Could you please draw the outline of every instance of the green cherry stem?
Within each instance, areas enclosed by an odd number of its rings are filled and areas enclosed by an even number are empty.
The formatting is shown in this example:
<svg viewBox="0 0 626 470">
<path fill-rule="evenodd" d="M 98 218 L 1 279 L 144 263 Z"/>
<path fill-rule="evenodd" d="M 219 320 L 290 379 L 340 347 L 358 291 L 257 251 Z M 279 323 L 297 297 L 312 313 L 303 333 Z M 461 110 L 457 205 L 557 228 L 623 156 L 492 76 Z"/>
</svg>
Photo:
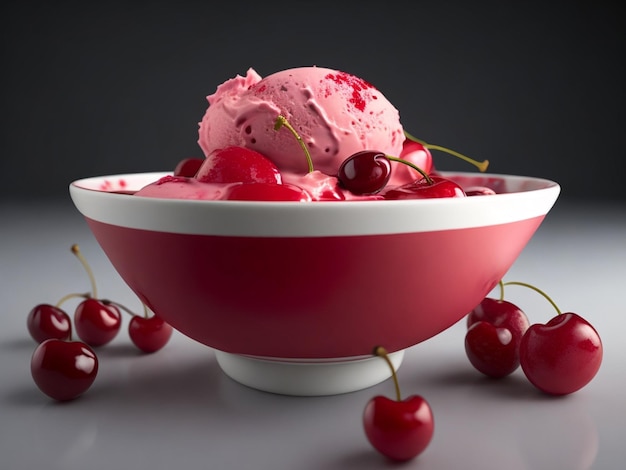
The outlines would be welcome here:
<svg viewBox="0 0 626 470">
<path fill-rule="evenodd" d="M 422 140 L 415 137 L 408 132 L 404 131 L 405 137 L 424 146 L 426 148 L 430 150 L 438 150 L 447 153 L 463 160 L 477 167 L 479 171 L 484 172 L 487 170 L 490 161 L 486 160 L 480 162 L 467 156 L 453 150 L 437 145 L 428 143 Z"/>
<path fill-rule="evenodd" d="M 431 177 L 422 169 L 413 163 L 407 160 L 396 157 L 389 155 L 385 155 L 386 158 L 392 161 L 399 162 L 407 165 L 419 172 L 426 180 L 429 185 L 431 185 L 434 183 Z"/>
<path fill-rule="evenodd" d="M 561 311 L 554 301 L 543 291 L 535 286 L 524 282 L 516 281 L 510 281 L 504 282 L 500 281 L 500 285 L 501 299 L 499 300 L 503 300 L 504 296 L 504 287 L 508 285 L 516 285 L 526 287 L 531 289 L 537 292 L 543 296 L 554 308 L 559 316 L 562 312 Z"/>
<path fill-rule="evenodd" d="M 388 354 L 385 348 L 381 346 L 377 346 L 374 350 L 374 354 L 384 359 L 390 368 L 391 369 L 392 377 L 394 384 L 396 395 L 397 401 L 401 401 L 401 396 L 399 384 L 395 370 L 394 366 L 388 356 Z"/>
<path fill-rule="evenodd" d="M 314 171 L 314 168 L 311 155 L 305 143 L 301 137 L 297 132 L 291 125 L 283 115 L 279 115 L 276 120 L 274 127 L 274 130 L 278 131 L 283 126 L 287 128 L 291 132 L 298 142 L 300 146 L 304 152 L 307 160 L 308 168 L 308 172 L 310 173 Z"/>
<path fill-rule="evenodd" d="M 90 280 L 92 289 L 91 295 L 93 298 L 97 298 L 97 289 L 94 275 L 89 265 L 84 257 L 81 252 L 78 244 L 72 244 L 71 249 L 72 253 L 78 258 L 85 270 Z"/>
</svg>

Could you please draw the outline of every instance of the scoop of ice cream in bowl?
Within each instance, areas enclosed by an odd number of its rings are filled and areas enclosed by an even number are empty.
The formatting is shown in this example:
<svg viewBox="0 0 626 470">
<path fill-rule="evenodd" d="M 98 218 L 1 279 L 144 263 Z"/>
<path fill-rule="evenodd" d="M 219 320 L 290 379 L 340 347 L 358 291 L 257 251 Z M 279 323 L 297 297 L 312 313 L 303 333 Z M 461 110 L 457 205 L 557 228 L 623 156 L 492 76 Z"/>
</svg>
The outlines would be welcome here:
<svg viewBox="0 0 626 470">
<path fill-rule="evenodd" d="M 513 264 L 557 200 L 560 185 L 542 178 L 477 172 L 436 172 L 426 144 L 409 139 L 401 126 L 397 111 L 372 84 L 333 69 L 309 67 L 289 70 L 262 78 L 252 71 L 223 83 L 209 99 L 209 107 L 200 125 L 199 143 L 206 157 L 195 175 L 175 175 L 172 171 L 87 177 L 70 183 L 70 196 L 119 275 L 148 307 L 182 333 L 214 350 L 222 371 L 237 381 L 260 390 L 295 395 L 320 395 L 342 393 L 365 388 L 390 377 L 387 364 L 372 354 L 376 346 L 385 346 L 396 368 L 402 363 L 404 350 L 435 336 L 461 319 L 493 289 Z M 353 185 L 359 172 L 369 172 L 366 185 Z M 356 154 L 366 154 L 363 164 L 351 158 Z M 453 192 L 433 189 L 442 185 L 453 187 Z M 355 163 L 345 170 L 345 161 Z"/>
</svg>

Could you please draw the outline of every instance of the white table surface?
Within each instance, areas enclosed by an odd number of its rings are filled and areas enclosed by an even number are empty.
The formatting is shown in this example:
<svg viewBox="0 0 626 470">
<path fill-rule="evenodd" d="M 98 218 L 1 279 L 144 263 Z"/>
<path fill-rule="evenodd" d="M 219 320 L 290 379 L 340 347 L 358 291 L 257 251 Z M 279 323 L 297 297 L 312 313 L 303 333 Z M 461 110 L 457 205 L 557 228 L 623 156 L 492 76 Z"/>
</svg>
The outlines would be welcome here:
<svg viewBox="0 0 626 470">
<path fill-rule="evenodd" d="M 361 426 L 361 415 L 366 402 L 377 393 L 393 397 L 393 383 L 389 380 L 363 391 L 328 397 L 289 397 L 252 390 L 229 379 L 218 367 L 212 350 L 176 333 L 165 349 L 149 356 L 136 352 L 124 329 L 111 344 L 99 349 L 100 369 L 95 384 L 79 399 L 62 405 L 47 398 L 34 386 L 28 366 L 35 344 L 26 331 L 25 319 L 31 308 L 41 302 L 55 303 L 67 292 L 89 292 L 89 282 L 80 264 L 70 252 L 70 245 L 77 242 L 94 270 L 100 295 L 139 308 L 138 301 L 118 277 L 69 199 L 61 204 L 0 205 L 0 298 L 2 302 L 0 336 L 0 468 L 4 470 L 177 469 L 378 469 L 395 467 L 374 451 L 367 442 Z M 460 322 L 434 338 L 408 349 L 398 374 L 403 395 L 420 394 L 430 402 L 435 416 L 435 437 L 424 453 L 400 468 L 432 469 L 537 470 L 618 469 L 626 462 L 626 205 L 578 206 L 558 202 L 504 280 L 530 281 L 547 292 L 563 310 L 582 314 L 598 329 L 604 344 L 604 361 L 596 378 L 579 392 L 560 398 L 544 396 L 528 383 L 520 369 L 505 380 L 487 380 L 471 367 L 463 350 L 464 324 Z M 512 286 L 505 297 L 524 309 L 532 322 L 547 322 L 556 312 L 533 290 Z"/>
</svg>

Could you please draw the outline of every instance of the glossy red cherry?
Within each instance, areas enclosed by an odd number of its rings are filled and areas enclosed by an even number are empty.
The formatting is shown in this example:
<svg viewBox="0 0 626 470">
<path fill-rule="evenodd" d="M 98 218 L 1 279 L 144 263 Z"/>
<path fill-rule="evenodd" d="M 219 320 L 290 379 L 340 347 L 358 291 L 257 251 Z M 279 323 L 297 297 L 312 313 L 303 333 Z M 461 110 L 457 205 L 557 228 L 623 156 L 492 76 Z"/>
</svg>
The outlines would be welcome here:
<svg viewBox="0 0 626 470">
<path fill-rule="evenodd" d="M 394 200 L 417 199 L 446 198 L 459 197 L 466 197 L 463 189 L 455 182 L 447 178 L 436 175 L 432 175 L 427 178 L 423 178 L 397 187 L 386 188 L 380 193 L 385 199 Z"/>
<path fill-rule="evenodd" d="M 120 329 L 121 325 L 121 314 L 118 308 L 108 301 L 97 299 L 97 289 L 94 275 L 87 261 L 84 257 L 78 245 L 74 244 L 71 248 L 72 253 L 78 258 L 90 279 L 92 290 L 91 295 L 83 295 L 87 298 L 78 305 L 75 311 L 74 316 L 75 329 L 77 334 L 80 339 L 91 346 L 101 346 L 108 343 L 116 336 Z"/>
<path fill-rule="evenodd" d="M 115 305 L 92 298 L 88 298 L 80 303 L 77 307 L 74 316 L 74 320 L 76 333 L 80 339 L 89 345 L 95 347 L 101 346 L 106 344 L 113 340 L 120 330 L 122 321 L 120 311 Z"/>
<path fill-rule="evenodd" d="M 402 401 L 396 374 L 392 364 L 384 348 L 380 347 L 375 349 L 375 353 L 385 359 L 392 371 L 392 376 L 396 390 L 396 401 L 379 395 L 368 401 L 363 414 L 363 425 L 366 436 L 371 445 L 381 454 L 394 461 L 406 461 L 414 458 L 423 452 L 431 442 L 434 432 L 434 421 L 431 407 L 425 399 L 420 396 L 412 395 Z"/>
<path fill-rule="evenodd" d="M 470 363 L 479 371 L 488 376 L 497 378 L 507 376 L 519 367 L 519 345 L 522 337 L 529 326 L 529 322 L 525 313 L 515 305 L 505 300 L 490 298 L 486 298 L 468 314 L 467 319 L 468 328 L 465 338 L 465 350 Z"/>
<path fill-rule="evenodd" d="M 176 166 L 173 172 L 173 176 L 191 177 L 195 177 L 199 169 L 204 162 L 203 158 L 190 157 L 180 160 Z"/>
<path fill-rule="evenodd" d="M 38 345 L 31 358 L 31 374 L 38 388 L 45 394 L 58 401 L 68 401 L 76 398 L 90 388 L 96 377 L 98 370 L 98 359 L 93 350 L 87 345 L 78 341 L 67 341 L 55 339 L 48 339 Z"/>
<path fill-rule="evenodd" d="M 373 447 L 388 458 L 398 461 L 406 461 L 414 458 L 425 450 L 432 439 L 434 428 L 432 410 L 426 401 L 420 396 L 413 395 L 401 401 L 393 400 L 384 396 L 377 396 L 369 401 L 365 409 L 363 418 L 366 436 Z"/>
<path fill-rule="evenodd" d="M 281 175 L 276 165 L 263 155 L 258 152 L 244 147 L 231 146 L 221 149 L 217 149 L 209 154 L 197 172 L 196 177 L 200 182 L 217 183 L 281 183 Z"/>
<path fill-rule="evenodd" d="M 249 183 L 235 184 L 228 187 L 224 193 L 224 198 L 228 200 L 251 201 L 310 201 L 311 197 L 306 191 L 294 185 L 288 184 L 265 183 L 261 182 L 257 183 Z"/>
<path fill-rule="evenodd" d="M 341 186 L 353 193 L 360 195 L 377 193 L 386 185 L 389 180 L 391 173 L 391 164 L 389 158 L 383 153 L 376 151 L 360 151 L 345 159 L 340 166 L 338 170 L 337 177 Z"/>
<path fill-rule="evenodd" d="M 501 299 L 486 297 L 467 315 L 466 321 L 468 329 L 476 322 L 484 321 L 492 324 L 497 327 L 505 327 L 511 330 L 516 336 L 521 337 L 530 325 L 527 315 L 516 305 L 508 301 Z"/>
<path fill-rule="evenodd" d="M 477 370 L 486 375 L 491 377 L 498 378 L 508 375 L 514 371 L 519 367 L 519 339 L 515 338 L 509 329 L 502 327 L 497 327 L 487 322 L 482 321 L 473 324 L 467 331 L 465 337 L 465 346 L 466 354 L 470 362 Z"/>
<path fill-rule="evenodd" d="M 153 315 L 148 317 L 144 316 L 134 315 L 130 321 L 128 328 L 129 336 L 134 344 L 142 351 L 146 353 L 152 353 L 161 349 L 167 344 L 171 337 L 173 332 L 173 328 L 161 318 Z"/>
<path fill-rule="evenodd" d="M 585 386 L 595 377 L 601 365 L 603 354 L 603 347 L 599 334 L 588 321 L 574 313 L 560 313 L 545 324 L 535 324 L 529 327 L 522 339 L 520 345 L 520 361 L 523 372 L 531 383 L 540 390 L 550 395 L 564 395 L 573 393 Z"/>
<path fill-rule="evenodd" d="M 63 310 L 53 305 L 47 304 L 39 304 L 30 311 L 27 317 L 27 328 L 32 338 L 39 343 L 51 338 L 65 340 L 69 339 L 71 335 L 71 320 L 68 314 Z"/>
</svg>

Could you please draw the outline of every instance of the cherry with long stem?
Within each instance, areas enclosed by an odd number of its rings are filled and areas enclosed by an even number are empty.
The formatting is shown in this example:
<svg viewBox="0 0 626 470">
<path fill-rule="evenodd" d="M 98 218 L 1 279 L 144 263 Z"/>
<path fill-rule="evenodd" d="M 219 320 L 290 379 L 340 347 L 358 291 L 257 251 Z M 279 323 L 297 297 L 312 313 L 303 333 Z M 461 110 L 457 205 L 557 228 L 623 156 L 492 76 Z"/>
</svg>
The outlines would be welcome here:
<svg viewBox="0 0 626 470">
<path fill-rule="evenodd" d="M 91 346 L 102 346 L 112 341 L 119 331 L 121 327 L 121 315 L 119 309 L 114 305 L 104 303 L 98 299 L 97 284 L 96 286 L 95 277 L 90 266 L 80 250 L 78 245 L 74 244 L 71 248 L 72 253 L 78 258 L 86 272 L 91 282 L 91 295 L 77 306 L 74 316 L 75 329 L 78 337 Z"/>
<path fill-rule="evenodd" d="M 381 454 L 394 461 L 406 461 L 414 458 L 425 450 L 432 438 L 434 430 L 434 421 L 430 405 L 421 396 L 413 395 L 402 400 L 396 372 L 385 348 L 378 345 L 373 351 L 374 355 L 382 358 L 389 366 L 394 383 L 396 400 L 380 395 L 376 396 L 367 403 L 363 415 L 363 424 L 366 436 L 371 445 Z"/>
<path fill-rule="evenodd" d="M 90 293 L 72 293 L 64 296 L 53 305 L 46 303 L 39 304 L 32 308 L 27 317 L 27 328 L 31 336 L 36 342 L 40 343 L 47 339 L 53 339 L 67 340 L 71 337 L 72 329 L 72 322 L 70 316 L 61 307 L 67 300 L 79 297 L 85 299 L 90 297 Z M 72 246 L 72 253 L 79 248 Z"/>
<path fill-rule="evenodd" d="M 501 289 L 508 285 L 520 285 L 531 289 L 542 295 L 556 310 L 557 314 L 545 324 L 534 324 L 529 327 L 520 342 L 519 351 L 521 368 L 528 379 L 536 388 L 550 395 L 566 395 L 574 392 L 587 385 L 596 375 L 601 365 L 603 354 L 603 345 L 597 330 L 586 320 L 576 313 L 569 312 L 563 313 L 552 299 L 542 290 L 530 284 L 517 281 L 510 281 L 501 283 Z"/>
</svg>

